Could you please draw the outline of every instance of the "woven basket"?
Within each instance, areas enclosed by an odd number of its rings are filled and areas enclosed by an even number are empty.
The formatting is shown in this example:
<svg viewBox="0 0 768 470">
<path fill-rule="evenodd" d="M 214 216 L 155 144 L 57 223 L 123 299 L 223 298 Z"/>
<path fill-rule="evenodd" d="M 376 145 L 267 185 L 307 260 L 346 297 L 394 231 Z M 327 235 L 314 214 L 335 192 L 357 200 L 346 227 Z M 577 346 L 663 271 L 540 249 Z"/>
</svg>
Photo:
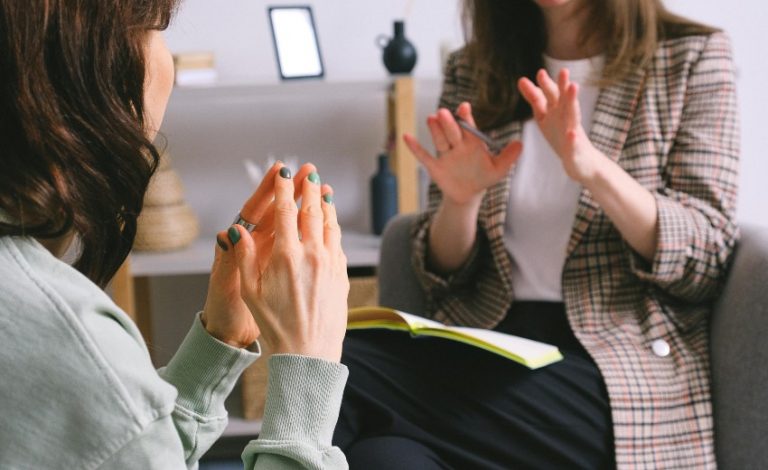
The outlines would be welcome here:
<svg viewBox="0 0 768 470">
<path fill-rule="evenodd" d="M 266 396 L 268 369 L 268 361 L 269 351 L 262 349 L 262 357 L 246 370 L 242 376 L 242 402 L 244 418 L 253 420 L 261 419 L 263 415 Z M 376 277 L 352 277 L 350 281 L 350 291 L 348 299 L 349 308 L 364 306 L 378 306 L 378 286 Z"/>
<path fill-rule="evenodd" d="M 190 245 L 199 235 L 199 227 L 197 218 L 190 208 L 185 203 L 167 206 L 146 206 L 138 218 L 137 232 L 133 248 L 138 251 L 166 251 L 184 248 Z"/>
<path fill-rule="evenodd" d="M 145 198 L 145 206 L 164 206 L 175 205 L 184 203 L 184 189 L 180 178 L 176 172 L 169 168 L 156 172 L 153 176 L 146 193 Z"/>
</svg>

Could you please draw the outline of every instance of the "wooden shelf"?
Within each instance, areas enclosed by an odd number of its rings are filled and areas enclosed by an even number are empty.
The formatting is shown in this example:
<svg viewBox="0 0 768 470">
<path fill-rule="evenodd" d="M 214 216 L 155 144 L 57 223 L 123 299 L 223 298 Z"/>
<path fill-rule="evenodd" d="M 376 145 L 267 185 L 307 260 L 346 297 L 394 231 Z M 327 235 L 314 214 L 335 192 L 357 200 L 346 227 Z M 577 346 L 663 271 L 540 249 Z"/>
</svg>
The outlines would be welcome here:
<svg viewBox="0 0 768 470">
<path fill-rule="evenodd" d="M 267 99 L 303 99 L 320 97 L 325 100 L 332 100 L 352 98 L 362 94 L 379 93 L 384 94 L 390 92 L 393 84 L 397 77 L 387 79 L 366 81 L 345 81 L 336 82 L 320 80 L 312 80 L 276 83 L 224 83 L 202 86 L 187 86 L 174 88 L 172 98 L 174 105 L 188 102 L 193 105 L 198 106 L 200 100 L 226 101 L 232 99 L 242 102 L 242 100 L 251 98 L 259 100 Z M 415 88 L 438 89 L 441 85 L 441 79 L 421 79 L 412 81 Z"/>
<path fill-rule="evenodd" d="M 135 277 L 156 276 L 172 276 L 196 274 L 209 274 L 214 255 L 214 239 L 197 239 L 190 247 L 178 251 L 157 253 L 145 252 L 135 252 L 131 254 L 131 275 Z M 374 235 L 351 232 L 342 232 L 342 246 L 348 259 L 349 268 L 374 267 L 378 264 L 380 237 Z"/>
</svg>

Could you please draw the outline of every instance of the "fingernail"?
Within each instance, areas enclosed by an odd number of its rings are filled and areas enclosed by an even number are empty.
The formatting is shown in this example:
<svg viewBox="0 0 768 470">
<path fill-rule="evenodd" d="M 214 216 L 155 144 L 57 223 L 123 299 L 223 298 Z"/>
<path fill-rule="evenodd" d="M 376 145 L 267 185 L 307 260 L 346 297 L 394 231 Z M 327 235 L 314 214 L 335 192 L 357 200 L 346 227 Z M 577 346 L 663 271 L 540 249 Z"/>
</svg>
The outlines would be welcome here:
<svg viewBox="0 0 768 470">
<path fill-rule="evenodd" d="M 308 177 L 309 181 L 316 184 L 320 184 L 320 180 L 321 181 L 318 173 L 314 172 L 311 172 Z"/>
<path fill-rule="evenodd" d="M 330 193 L 328 194 L 323 195 L 323 200 L 328 204 L 333 205 L 333 197 Z"/>
<path fill-rule="evenodd" d="M 225 241 L 221 239 L 217 236 L 216 239 L 218 246 L 224 251 L 228 251 L 228 247 Z"/>
<path fill-rule="evenodd" d="M 284 166 L 279 170 L 279 174 L 282 178 L 286 179 L 290 179 L 292 175 L 291 176 L 291 172 L 289 168 Z"/>
<path fill-rule="evenodd" d="M 238 243 L 241 237 L 239 232 L 237 228 L 233 226 L 229 228 L 228 233 L 228 237 L 232 243 L 234 245 Z"/>
</svg>

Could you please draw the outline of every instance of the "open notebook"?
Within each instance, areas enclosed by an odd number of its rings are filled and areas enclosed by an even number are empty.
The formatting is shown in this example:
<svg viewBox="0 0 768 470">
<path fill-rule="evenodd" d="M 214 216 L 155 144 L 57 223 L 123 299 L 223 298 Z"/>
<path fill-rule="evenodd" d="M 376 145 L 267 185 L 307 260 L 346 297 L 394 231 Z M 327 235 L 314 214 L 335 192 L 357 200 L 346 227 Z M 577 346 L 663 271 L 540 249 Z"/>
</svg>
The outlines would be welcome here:
<svg viewBox="0 0 768 470">
<path fill-rule="evenodd" d="M 448 326 L 438 322 L 392 309 L 380 307 L 358 307 L 350 310 L 348 320 L 348 329 L 361 329 L 380 328 L 407 331 L 414 335 L 434 336 L 457 341 L 495 353 L 519 363 L 532 369 L 540 368 L 561 360 L 562 356 L 559 350 L 556 346 L 490 330 L 476 328 Z"/>
</svg>

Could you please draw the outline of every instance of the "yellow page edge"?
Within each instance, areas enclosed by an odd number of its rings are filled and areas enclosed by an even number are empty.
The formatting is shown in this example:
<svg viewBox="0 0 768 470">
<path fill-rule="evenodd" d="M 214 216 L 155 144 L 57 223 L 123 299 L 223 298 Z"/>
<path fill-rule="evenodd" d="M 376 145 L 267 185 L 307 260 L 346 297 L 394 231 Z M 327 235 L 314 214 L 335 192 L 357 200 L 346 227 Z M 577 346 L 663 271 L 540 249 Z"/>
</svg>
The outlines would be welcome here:
<svg viewBox="0 0 768 470">
<path fill-rule="evenodd" d="M 449 331 L 425 328 L 418 331 L 421 332 L 428 332 L 428 336 L 435 336 L 457 341 L 473 346 L 481 348 L 519 363 L 531 369 L 537 369 L 559 361 L 563 359 L 563 357 L 559 350 L 555 349 L 550 353 L 544 355 L 535 360 L 528 360 L 520 356 L 481 340 L 466 335 L 457 331 Z"/>
</svg>

